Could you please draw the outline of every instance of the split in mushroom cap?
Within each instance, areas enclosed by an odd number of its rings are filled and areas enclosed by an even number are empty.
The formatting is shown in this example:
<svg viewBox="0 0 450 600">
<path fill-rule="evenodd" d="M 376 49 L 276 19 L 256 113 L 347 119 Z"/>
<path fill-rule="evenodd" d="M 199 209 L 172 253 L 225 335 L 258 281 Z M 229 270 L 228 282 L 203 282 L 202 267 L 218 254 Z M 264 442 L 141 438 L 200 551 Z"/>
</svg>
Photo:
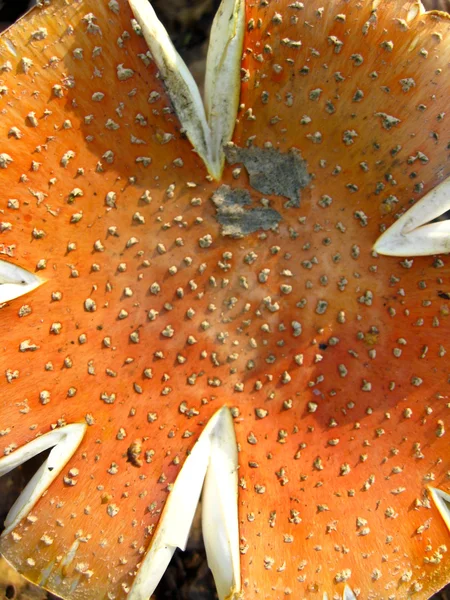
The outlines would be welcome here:
<svg viewBox="0 0 450 600">
<path fill-rule="evenodd" d="M 450 268 L 446 255 L 403 259 L 378 256 L 371 250 L 381 232 L 450 173 L 448 158 L 449 19 L 421 11 L 419 3 L 388 2 L 332 3 L 280 1 L 247 3 L 240 112 L 221 181 L 212 182 L 200 157 L 193 152 L 126 2 L 83 0 L 36 9 L 1 36 L 0 49 L 0 157 L 3 263 L 35 273 L 44 284 L 1 308 L 3 392 L 0 399 L 1 470 L 26 459 L 27 450 L 53 434 L 59 444 L 68 431 L 86 430 L 77 449 L 63 452 L 48 490 L 27 515 L 1 538 L 0 550 L 25 576 L 68 598 L 117 598 L 149 592 L 139 579 L 161 531 L 178 475 L 200 437 L 215 417 L 222 424 L 223 407 L 230 406 L 239 450 L 238 514 L 241 588 L 245 598 L 298 596 L 427 597 L 449 580 L 447 502 L 450 482 L 448 443 Z"/>
</svg>

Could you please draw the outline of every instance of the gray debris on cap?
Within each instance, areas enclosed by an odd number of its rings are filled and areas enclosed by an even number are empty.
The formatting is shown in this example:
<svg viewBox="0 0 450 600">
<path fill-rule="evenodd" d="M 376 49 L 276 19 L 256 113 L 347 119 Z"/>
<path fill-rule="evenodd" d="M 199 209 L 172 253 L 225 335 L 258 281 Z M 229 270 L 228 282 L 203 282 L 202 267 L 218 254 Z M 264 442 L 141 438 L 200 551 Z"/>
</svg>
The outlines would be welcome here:
<svg viewBox="0 0 450 600">
<path fill-rule="evenodd" d="M 288 207 L 299 207 L 301 197 L 300 190 L 310 184 L 311 177 L 307 169 L 307 162 L 302 159 L 299 151 L 293 148 L 285 154 L 273 148 L 261 148 L 255 147 L 241 148 L 230 142 L 224 149 L 225 155 L 229 164 L 242 163 L 247 171 L 250 179 L 250 185 L 261 193 L 277 195 L 287 197 L 290 201 Z"/>
<path fill-rule="evenodd" d="M 249 192 L 244 189 L 233 189 L 227 185 L 221 185 L 211 198 L 217 208 L 216 219 L 222 227 L 222 235 L 237 238 L 241 238 L 247 235 L 261 230 L 265 231 L 276 228 L 279 223 L 282 219 L 281 215 L 274 209 L 267 207 L 243 208 L 251 205 L 251 197 Z"/>
</svg>

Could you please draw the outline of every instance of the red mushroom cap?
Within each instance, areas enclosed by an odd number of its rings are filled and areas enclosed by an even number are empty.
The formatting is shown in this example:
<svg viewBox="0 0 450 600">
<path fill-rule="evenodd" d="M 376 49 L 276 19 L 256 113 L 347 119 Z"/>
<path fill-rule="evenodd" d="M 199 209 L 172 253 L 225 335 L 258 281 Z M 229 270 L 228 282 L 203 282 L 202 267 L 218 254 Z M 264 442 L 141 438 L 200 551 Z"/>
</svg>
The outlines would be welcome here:
<svg viewBox="0 0 450 600">
<path fill-rule="evenodd" d="M 424 13 L 417 1 L 297 2 L 290 0 L 247 2 L 240 108 L 222 179 L 214 182 L 188 141 L 126 1 L 57 0 L 30 13 L 0 37 L 1 265 L 21 267 L 42 280 L 28 295 L 6 302 L 0 311 L 1 332 L 0 474 L 48 445 L 61 449 L 56 471 L 39 474 L 49 489 L 10 519 L 0 552 L 28 578 L 67 598 L 121 598 L 130 591 L 157 539 L 176 479 L 210 420 L 224 407 L 231 408 L 239 452 L 238 489 L 241 589 L 244 598 L 318 597 L 351 594 L 365 598 L 427 598 L 449 580 L 447 499 L 450 490 L 448 337 L 450 309 L 450 264 L 447 256 L 396 258 L 379 256 L 371 250 L 381 232 L 450 173 L 448 104 L 450 51 L 448 18 L 436 13 Z"/>
</svg>

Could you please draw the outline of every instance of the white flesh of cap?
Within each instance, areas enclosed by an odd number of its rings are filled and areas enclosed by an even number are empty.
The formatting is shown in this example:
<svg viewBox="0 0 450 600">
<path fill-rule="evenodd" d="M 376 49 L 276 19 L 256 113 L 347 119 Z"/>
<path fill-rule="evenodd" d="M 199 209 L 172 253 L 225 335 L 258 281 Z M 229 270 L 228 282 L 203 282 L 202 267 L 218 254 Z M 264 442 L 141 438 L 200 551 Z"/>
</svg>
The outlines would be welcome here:
<svg viewBox="0 0 450 600">
<path fill-rule="evenodd" d="M 342 595 L 343 600 L 357 600 L 356 596 L 351 588 L 350 588 L 347 584 L 344 589 L 343 596 Z M 323 592 L 323 596 L 322 600 L 327 600 L 330 598 L 329 597 L 327 592 Z"/>
<path fill-rule="evenodd" d="M 409 23 L 426 12 L 426 10 L 421 1 L 422 0 L 416 0 L 410 7 L 406 15 L 406 21 Z"/>
<path fill-rule="evenodd" d="M 352 589 L 347 585 L 344 587 L 343 600 L 356 600 L 356 597 Z"/>
<path fill-rule="evenodd" d="M 167 88 L 168 93 L 180 122 L 195 150 L 204 161 L 210 175 L 216 179 L 221 177 L 224 161 L 223 145 L 231 140 L 238 108 L 240 84 L 240 68 L 244 29 L 244 0 L 223 0 L 215 20 L 212 33 L 212 43 L 209 50 L 206 78 L 206 93 L 208 112 L 207 117 L 198 86 L 185 63 L 174 47 L 166 30 L 157 17 L 155 12 L 147 0 L 128 0 L 135 17 L 142 29 L 146 41 Z"/>
<path fill-rule="evenodd" d="M 346 585 L 344 589 L 343 596 L 342 595 L 343 600 L 357 600 L 356 596 L 351 588 L 347 585 Z M 328 600 L 329 598 L 328 593 L 323 591 L 323 595 L 322 600 Z"/>
<path fill-rule="evenodd" d="M 143 560 L 128 596 L 128 600 L 147 600 L 157 586 L 167 567 L 176 548 L 185 549 L 190 530 L 206 475 L 205 493 L 201 508 L 206 515 L 203 519 L 205 544 L 207 551 L 208 562 L 211 566 L 220 598 L 222 600 L 240 589 L 240 572 L 237 505 L 238 500 L 237 449 L 234 427 L 229 409 L 224 407 L 211 418 L 185 462 L 176 479 L 167 501 L 150 548 Z M 220 509 L 213 506 L 220 498 Z M 211 515 L 220 520 L 211 522 Z"/>
<path fill-rule="evenodd" d="M 32 273 L 22 268 L 7 261 L 0 259 L 0 304 L 13 300 L 32 291 L 44 283 L 44 281 Z"/>
<path fill-rule="evenodd" d="M 379 254 L 402 257 L 424 256 L 450 252 L 450 220 L 433 223 L 429 223 L 450 209 L 450 177 L 427 194 L 398 219 L 391 227 L 378 238 L 373 249 Z"/>
<path fill-rule="evenodd" d="M 230 592 L 238 592 L 240 588 L 240 564 L 238 514 L 238 478 L 237 474 L 238 456 L 233 423 L 230 413 L 227 409 L 222 418 L 217 422 L 211 442 L 211 448 L 202 497 L 202 531 L 209 566 L 213 574 L 218 594 L 221 600 L 230 596 Z"/>
<path fill-rule="evenodd" d="M 71 424 L 38 437 L 10 454 L 0 459 L 0 477 L 45 450 L 52 449 L 48 457 L 28 483 L 10 510 L 5 521 L 5 528 L 1 535 L 4 536 L 14 529 L 19 522 L 28 514 L 38 500 L 60 473 L 73 455 L 83 439 L 87 426 L 83 424 Z"/>
<path fill-rule="evenodd" d="M 450 494 L 447 493 L 437 488 L 430 487 L 428 488 L 435 503 L 441 515 L 450 532 Z"/>
<path fill-rule="evenodd" d="M 211 131 L 211 150 L 213 163 L 220 167 L 219 177 L 222 173 L 224 162 L 223 146 L 231 140 L 236 122 L 240 96 L 240 70 L 244 36 L 245 4 L 244 0 L 223 0 L 213 22 L 208 50 L 205 81 L 205 105 L 207 118 Z"/>
</svg>

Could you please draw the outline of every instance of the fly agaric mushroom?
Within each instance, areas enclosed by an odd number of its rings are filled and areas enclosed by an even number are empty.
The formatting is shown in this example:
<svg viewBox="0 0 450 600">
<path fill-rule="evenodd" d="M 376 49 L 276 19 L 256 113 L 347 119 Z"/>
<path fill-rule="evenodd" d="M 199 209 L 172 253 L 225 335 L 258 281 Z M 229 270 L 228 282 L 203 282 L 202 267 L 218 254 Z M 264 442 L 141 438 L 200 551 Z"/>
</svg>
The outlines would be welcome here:
<svg viewBox="0 0 450 600">
<path fill-rule="evenodd" d="M 214 25 L 207 72 L 205 109 L 196 86 L 149 5 L 142 0 L 54 0 L 31 12 L 0 37 L 1 297 L 2 371 L 0 475 L 43 450 L 53 450 L 11 510 L 0 543 L 0 552 L 28 578 L 66 598 L 148 598 L 177 547 L 184 547 L 204 479 L 203 526 L 207 554 L 221 598 L 407 598 L 426 598 L 449 581 L 450 463 L 448 444 L 450 275 L 448 225 L 430 222 L 448 209 L 450 124 L 446 113 L 449 90 L 449 19 L 442 13 L 425 13 L 420 2 L 365 0 L 357 3 L 280 0 L 224 0 Z"/>
</svg>

